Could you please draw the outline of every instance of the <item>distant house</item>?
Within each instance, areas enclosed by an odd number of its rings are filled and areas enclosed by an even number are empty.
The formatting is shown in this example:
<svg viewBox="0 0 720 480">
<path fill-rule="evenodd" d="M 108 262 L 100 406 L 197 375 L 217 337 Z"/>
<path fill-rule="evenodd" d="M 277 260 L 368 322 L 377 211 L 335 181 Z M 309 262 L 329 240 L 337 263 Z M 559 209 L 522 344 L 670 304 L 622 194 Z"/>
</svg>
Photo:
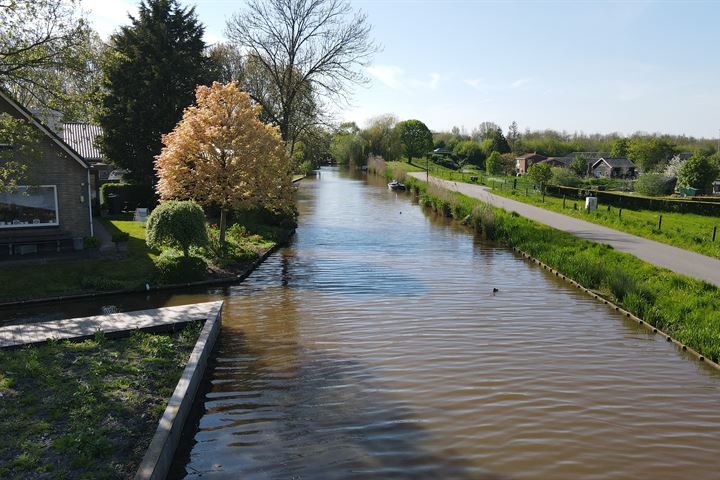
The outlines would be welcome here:
<svg viewBox="0 0 720 480">
<path fill-rule="evenodd" d="M 516 157 L 516 173 L 523 175 L 527 173 L 527 169 L 532 165 L 540 162 L 548 158 L 544 156 L 535 152 L 531 153 L 527 153 L 523 155 Z"/>
<path fill-rule="evenodd" d="M 609 158 L 600 158 L 592 164 L 591 171 L 594 176 L 600 178 L 613 178 L 628 179 L 635 178 L 637 167 L 632 161 L 626 158 Z"/>
<path fill-rule="evenodd" d="M 672 157 L 670 161 L 673 162 L 683 162 L 687 160 L 694 155 L 693 154 L 692 152 L 681 152 L 676 154 Z"/>
<path fill-rule="evenodd" d="M 720 179 L 716 180 L 712 183 L 712 195 L 720 195 Z"/>
<path fill-rule="evenodd" d="M 0 193 L 0 256 L 58 251 L 64 248 L 81 247 L 83 242 L 72 241 L 93 235 L 91 191 L 91 175 L 89 163 L 51 129 L 6 93 L 0 89 L 0 112 L 27 121 L 41 133 L 39 156 L 30 160 L 19 155 L 13 159 L 28 165 L 27 181 L 13 191 Z M 12 144 L 5 147 L 12 150 Z"/>
<path fill-rule="evenodd" d="M 609 154 L 605 152 L 572 152 L 566 156 L 574 159 L 579 157 L 585 160 L 586 164 L 586 171 L 585 175 L 593 175 L 592 166 L 600 159 L 609 157 Z"/>
</svg>

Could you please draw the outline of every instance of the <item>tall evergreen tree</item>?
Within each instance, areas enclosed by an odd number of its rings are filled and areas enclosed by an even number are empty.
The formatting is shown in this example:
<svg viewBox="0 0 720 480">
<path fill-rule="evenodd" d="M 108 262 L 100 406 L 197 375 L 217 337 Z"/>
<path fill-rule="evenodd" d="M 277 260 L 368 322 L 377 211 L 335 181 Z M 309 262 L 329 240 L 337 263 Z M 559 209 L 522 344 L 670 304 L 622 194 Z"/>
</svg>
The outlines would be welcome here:
<svg viewBox="0 0 720 480">
<path fill-rule="evenodd" d="M 103 64 L 106 93 L 99 121 L 104 130 L 101 146 L 106 156 L 119 166 L 130 170 L 129 177 L 136 182 L 150 184 L 154 179 L 154 157 L 160 153 L 162 135 L 170 132 L 181 118 L 185 108 L 194 102 L 196 85 L 210 83 L 212 70 L 205 52 L 206 46 L 203 39 L 204 28 L 197 19 L 194 8 L 182 8 L 176 0 L 141 0 L 137 17 L 130 16 L 131 25 L 123 27 L 111 37 L 111 46 Z"/>
</svg>

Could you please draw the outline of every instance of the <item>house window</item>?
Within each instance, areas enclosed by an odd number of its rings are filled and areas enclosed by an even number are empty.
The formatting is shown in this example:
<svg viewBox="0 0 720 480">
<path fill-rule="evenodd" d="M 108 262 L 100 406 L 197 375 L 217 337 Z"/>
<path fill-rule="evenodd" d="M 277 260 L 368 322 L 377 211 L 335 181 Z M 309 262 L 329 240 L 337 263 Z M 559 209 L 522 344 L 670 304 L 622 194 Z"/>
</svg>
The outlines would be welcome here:
<svg viewBox="0 0 720 480">
<path fill-rule="evenodd" d="M 43 185 L 41 186 L 19 186 L 9 192 L 0 192 L 0 228 L 19 228 L 53 226 L 59 225 L 57 196 L 56 185 Z"/>
</svg>

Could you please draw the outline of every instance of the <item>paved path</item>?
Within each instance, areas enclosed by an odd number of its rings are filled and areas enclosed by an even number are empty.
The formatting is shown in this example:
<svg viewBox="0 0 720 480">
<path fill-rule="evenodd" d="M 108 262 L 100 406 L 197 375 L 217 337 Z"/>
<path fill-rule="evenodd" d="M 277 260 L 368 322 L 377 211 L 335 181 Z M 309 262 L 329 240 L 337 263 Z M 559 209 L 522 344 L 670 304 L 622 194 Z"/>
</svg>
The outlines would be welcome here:
<svg viewBox="0 0 720 480">
<path fill-rule="evenodd" d="M 430 176 L 431 182 L 509 211 L 514 211 L 525 217 L 590 241 L 608 244 L 619 251 L 626 252 L 650 263 L 666 268 L 675 272 L 707 281 L 720 287 L 720 260 L 651 240 L 571 217 L 490 193 L 487 187 L 459 182 L 452 182 Z M 407 174 L 423 181 L 427 178 L 425 172 L 412 172 Z"/>
<path fill-rule="evenodd" d="M 107 333 L 116 333 L 141 329 L 151 329 L 161 327 L 168 327 L 173 324 L 189 322 L 195 320 L 204 320 L 215 318 L 222 307 L 223 301 L 210 302 L 163 308 L 53 321 L 13 325 L 0 328 L 0 348 L 43 342 L 53 339 L 62 339 L 92 337 L 98 330 Z"/>
</svg>

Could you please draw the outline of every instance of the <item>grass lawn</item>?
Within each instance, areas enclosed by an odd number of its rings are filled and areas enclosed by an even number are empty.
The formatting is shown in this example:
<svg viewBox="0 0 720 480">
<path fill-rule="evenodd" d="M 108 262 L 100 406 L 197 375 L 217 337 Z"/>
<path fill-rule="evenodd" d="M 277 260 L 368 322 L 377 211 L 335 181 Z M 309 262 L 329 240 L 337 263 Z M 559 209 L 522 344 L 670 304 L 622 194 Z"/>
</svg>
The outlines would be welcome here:
<svg viewBox="0 0 720 480">
<path fill-rule="evenodd" d="M 658 211 L 622 209 L 622 218 L 617 208 L 613 207 L 608 211 L 606 206 L 601 204 L 596 212 L 584 212 L 584 199 L 567 199 L 563 208 L 563 199 L 546 195 L 543 203 L 543 197 L 526 176 L 516 177 L 490 176 L 486 173 L 470 167 L 465 169 L 471 173 L 463 173 L 429 163 L 430 174 L 447 180 L 469 182 L 470 176 L 478 176 L 477 184 L 483 184 L 492 188 L 493 193 L 526 203 L 653 240 L 720 259 L 720 232 L 716 235 L 716 241 L 712 241 L 713 228 L 717 226 L 720 231 L 720 217 Z M 398 172 L 425 171 L 424 160 L 419 160 L 413 165 L 403 162 L 385 162 L 390 171 Z M 659 216 L 662 215 L 662 225 L 658 230 Z M 572 208 L 576 202 L 579 210 Z"/>
<path fill-rule="evenodd" d="M 110 479 L 133 477 L 154 433 L 160 418 L 187 362 L 202 327 L 202 322 L 194 322 L 179 332 L 171 334 L 153 334 L 137 331 L 127 338 L 107 339 L 101 334 L 90 340 L 57 342 L 11 350 L 0 350 L 0 478 L 26 479 L 45 478 Z"/>
</svg>

